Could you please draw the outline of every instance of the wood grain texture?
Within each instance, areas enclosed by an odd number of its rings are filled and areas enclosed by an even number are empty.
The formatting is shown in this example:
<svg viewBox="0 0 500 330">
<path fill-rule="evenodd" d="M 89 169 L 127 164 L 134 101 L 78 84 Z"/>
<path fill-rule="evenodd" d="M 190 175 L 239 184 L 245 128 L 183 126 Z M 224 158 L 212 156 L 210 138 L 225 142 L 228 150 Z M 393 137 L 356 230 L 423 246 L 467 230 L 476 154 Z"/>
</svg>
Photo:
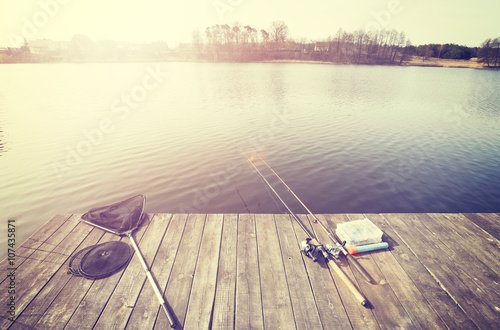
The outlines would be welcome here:
<svg viewBox="0 0 500 330">
<path fill-rule="evenodd" d="M 398 328 L 413 329 L 500 329 L 500 242 L 495 236 L 499 214 L 339 214 L 317 215 L 333 233 L 338 223 L 367 217 L 384 232 L 383 240 L 389 243 L 390 249 L 358 254 L 354 257 L 375 281 L 368 283 L 354 266 L 343 257 L 333 261 L 371 303 L 371 308 L 362 307 L 337 274 L 322 260 L 315 262 L 301 254 L 299 245 L 307 236 L 291 216 L 266 214 L 149 214 L 134 235 L 157 283 L 179 324 L 178 328 L 195 329 L 381 329 Z M 169 325 L 136 254 L 126 268 L 110 277 L 98 280 L 90 280 L 65 274 L 65 270 L 69 257 L 84 247 L 112 240 L 130 241 L 79 222 L 80 215 L 56 215 L 17 249 L 20 257 L 15 273 L 16 321 L 9 321 L 6 312 L 0 319 L 0 329 L 102 329 L 167 329 Z M 306 215 L 298 215 L 319 241 L 325 244 L 329 240 L 325 232 Z M 9 300 L 8 287 L 12 280 L 4 269 L 0 299 Z M 5 259 L 0 265 L 8 265 Z"/>
</svg>

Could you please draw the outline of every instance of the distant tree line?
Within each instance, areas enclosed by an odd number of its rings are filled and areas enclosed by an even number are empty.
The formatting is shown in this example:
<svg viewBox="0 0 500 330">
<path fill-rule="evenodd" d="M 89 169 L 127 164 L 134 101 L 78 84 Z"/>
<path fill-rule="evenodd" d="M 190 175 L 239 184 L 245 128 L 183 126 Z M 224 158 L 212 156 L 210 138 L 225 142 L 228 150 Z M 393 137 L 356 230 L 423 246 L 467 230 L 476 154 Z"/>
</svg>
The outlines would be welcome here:
<svg viewBox="0 0 500 330">
<path fill-rule="evenodd" d="M 430 58 L 431 57 L 441 59 L 450 59 L 465 60 L 469 60 L 474 57 L 477 57 L 477 52 L 478 48 L 476 46 L 475 48 L 453 44 L 427 44 L 414 47 L 410 51 L 412 55 L 419 56 L 426 58 Z"/>
<path fill-rule="evenodd" d="M 485 63 L 488 67 L 498 69 L 500 68 L 500 37 L 496 38 L 489 38 L 484 41 L 478 51 L 478 56 L 479 60 Z"/>
<path fill-rule="evenodd" d="M 137 44 L 107 40 L 92 41 L 89 37 L 76 34 L 70 42 L 59 42 L 57 48 L 55 43 L 48 39 L 29 41 L 24 40 L 24 45 L 18 48 L 0 48 L 0 63 L 18 62 L 83 61 L 102 60 L 116 61 L 131 60 L 156 60 L 167 59 L 220 61 L 239 62 L 251 61 L 284 60 L 323 61 L 335 63 L 402 65 L 418 56 L 423 61 L 432 58 L 462 60 L 468 60 L 475 57 L 486 66 L 492 68 L 500 68 L 500 38 L 490 38 L 484 41 L 480 47 L 470 47 L 453 44 L 429 44 L 414 46 L 404 33 L 393 30 L 369 31 L 357 30 L 352 33 L 339 28 L 335 35 L 319 42 L 302 40 L 294 40 L 290 37 L 288 26 L 282 21 L 274 21 L 267 29 L 261 29 L 239 23 L 209 26 L 203 31 L 197 30 L 193 31 L 191 43 L 181 44 L 175 48 L 169 48 L 167 44 L 162 42 L 146 44 Z"/>
<path fill-rule="evenodd" d="M 339 29 L 334 36 L 330 36 L 326 41 L 316 42 L 296 41 L 290 38 L 287 25 L 281 21 L 275 21 L 266 29 L 260 29 L 237 23 L 231 26 L 227 24 L 207 27 L 203 33 L 198 30 L 194 30 L 192 44 L 196 50 L 195 58 L 213 61 L 251 61 L 284 59 L 324 61 L 339 63 L 368 64 L 384 64 L 401 65 L 415 57 L 420 57 L 424 61 L 431 58 L 459 60 L 469 60 L 477 57 L 489 67 L 497 68 L 500 64 L 500 38 L 488 39 L 479 47 L 470 47 L 451 43 L 443 44 L 427 44 L 414 46 L 404 33 L 394 30 L 369 31 L 359 30 L 352 32 Z"/>
<path fill-rule="evenodd" d="M 258 29 L 248 25 L 244 26 L 237 23 L 232 26 L 226 24 L 207 27 L 203 35 L 198 29 L 193 32 L 192 42 L 198 58 L 213 61 L 250 61 L 282 59 L 328 61 L 335 62 L 361 64 L 400 64 L 409 59 L 411 43 L 406 37 L 405 33 L 394 30 L 369 32 L 358 30 L 352 33 L 339 29 L 335 37 L 331 37 L 325 42 L 317 42 L 295 41 L 289 38 L 288 27 L 283 21 L 274 21 L 267 30 L 265 29 Z"/>
<path fill-rule="evenodd" d="M 411 48 L 411 42 L 406 36 L 404 32 L 400 32 L 393 30 L 369 31 L 357 30 L 352 33 L 339 29 L 333 38 L 328 38 L 328 51 L 324 54 L 316 55 L 324 60 L 361 64 L 401 64 L 409 59 L 409 51 Z"/>
</svg>

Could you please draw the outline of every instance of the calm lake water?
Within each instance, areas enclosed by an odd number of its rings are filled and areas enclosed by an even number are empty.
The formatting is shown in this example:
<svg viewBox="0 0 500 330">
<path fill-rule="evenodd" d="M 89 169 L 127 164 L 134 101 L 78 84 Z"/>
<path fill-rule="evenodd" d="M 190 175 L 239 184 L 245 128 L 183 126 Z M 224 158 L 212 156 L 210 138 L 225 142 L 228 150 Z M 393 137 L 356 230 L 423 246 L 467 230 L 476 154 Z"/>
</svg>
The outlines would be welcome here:
<svg viewBox="0 0 500 330">
<path fill-rule="evenodd" d="M 79 213 L 141 193 L 147 196 L 146 212 L 285 213 L 239 151 L 259 152 L 314 213 L 424 212 L 500 212 L 500 72 L 467 69 L 297 64 L 129 63 L 124 64 L 17 64 L 0 66 L 0 207 L 5 228 L 7 219 L 16 219 L 18 242 L 22 241 L 57 213 Z M 294 199 L 278 186 L 276 180 L 270 180 L 296 213 L 305 213 Z M 256 162 L 266 175 L 270 174 L 261 163 Z M 0 243 L 5 246 L 6 237 L 0 237 Z"/>
</svg>

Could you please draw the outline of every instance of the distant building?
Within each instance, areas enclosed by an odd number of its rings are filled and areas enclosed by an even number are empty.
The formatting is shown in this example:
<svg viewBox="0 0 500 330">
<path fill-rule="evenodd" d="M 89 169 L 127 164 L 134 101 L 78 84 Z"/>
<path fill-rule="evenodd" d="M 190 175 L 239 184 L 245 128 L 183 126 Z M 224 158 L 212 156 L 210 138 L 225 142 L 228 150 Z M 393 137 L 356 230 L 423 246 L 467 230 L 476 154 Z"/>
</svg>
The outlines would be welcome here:
<svg viewBox="0 0 500 330">
<path fill-rule="evenodd" d="M 314 51 L 321 52 L 325 52 L 329 51 L 330 47 L 330 42 L 316 42 L 315 45 Z"/>
<path fill-rule="evenodd" d="M 28 46 L 32 54 L 37 54 L 44 55 L 55 52 L 59 50 L 57 45 L 54 41 L 47 39 L 37 39 L 35 40 L 29 41 Z"/>
<path fill-rule="evenodd" d="M 71 43 L 68 41 L 54 41 L 54 43 L 56 46 L 58 51 L 67 52 L 70 48 Z"/>
</svg>

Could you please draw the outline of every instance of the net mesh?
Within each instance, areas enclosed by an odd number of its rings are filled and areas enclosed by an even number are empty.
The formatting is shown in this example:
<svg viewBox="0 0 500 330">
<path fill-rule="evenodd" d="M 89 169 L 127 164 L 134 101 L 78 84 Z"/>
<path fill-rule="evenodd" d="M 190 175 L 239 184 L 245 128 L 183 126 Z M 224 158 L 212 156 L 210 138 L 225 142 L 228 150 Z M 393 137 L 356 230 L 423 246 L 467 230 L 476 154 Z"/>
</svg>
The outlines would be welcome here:
<svg viewBox="0 0 500 330">
<path fill-rule="evenodd" d="M 111 205 L 94 208 L 83 215 L 81 219 L 89 224 L 97 226 L 119 235 L 124 235 L 129 233 L 136 229 L 140 225 L 142 213 L 144 208 L 145 198 L 143 195 L 137 195 L 122 201 Z"/>
</svg>

